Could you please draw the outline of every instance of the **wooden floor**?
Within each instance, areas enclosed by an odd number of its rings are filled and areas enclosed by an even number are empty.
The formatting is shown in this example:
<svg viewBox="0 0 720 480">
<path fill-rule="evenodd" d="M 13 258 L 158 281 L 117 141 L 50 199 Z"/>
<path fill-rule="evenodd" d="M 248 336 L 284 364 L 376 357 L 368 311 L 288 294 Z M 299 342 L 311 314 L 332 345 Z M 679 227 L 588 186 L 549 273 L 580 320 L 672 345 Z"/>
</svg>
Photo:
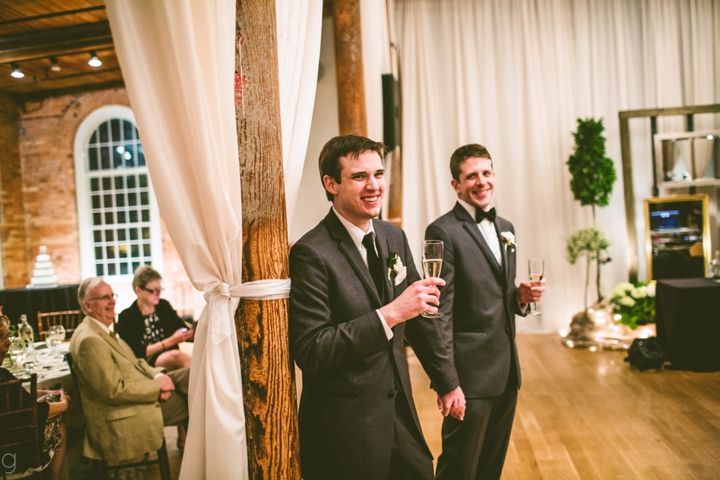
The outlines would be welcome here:
<svg viewBox="0 0 720 480">
<path fill-rule="evenodd" d="M 565 348 L 557 335 L 520 335 L 517 340 L 523 377 L 515 423 L 503 476 L 504 480 L 517 479 L 651 479 L 670 480 L 693 479 L 720 479 L 720 373 L 698 373 L 668 370 L 639 372 L 624 362 L 625 352 L 592 352 Z M 440 432 L 442 418 L 437 409 L 434 393 L 428 387 L 430 382 L 411 351 L 409 361 L 416 403 L 425 435 L 436 459 L 441 451 Z M 166 433 L 173 479 L 179 475 L 180 457 L 174 445 L 176 436 L 173 428 L 166 428 Z M 122 472 L 122 479 L 159 479 L 156 467 Z"/>
<path fill-rule="evenodd" d="M 639 372 L 624 362 L 625 352 L 572 350 L 562 346 L 557 335 L 522 335 L 517 338 L 523 381 L 503 479 L 720 479 L 720 373 L 699 373 L 667 370 Z M 426 389 L 429 381 L 413 355 L 410 362 L 414 393 L 425 436 L 436 459 L 441 450 L 440 433 L 441 417 L 437 410 L 434 393 Z"/>
</svg>

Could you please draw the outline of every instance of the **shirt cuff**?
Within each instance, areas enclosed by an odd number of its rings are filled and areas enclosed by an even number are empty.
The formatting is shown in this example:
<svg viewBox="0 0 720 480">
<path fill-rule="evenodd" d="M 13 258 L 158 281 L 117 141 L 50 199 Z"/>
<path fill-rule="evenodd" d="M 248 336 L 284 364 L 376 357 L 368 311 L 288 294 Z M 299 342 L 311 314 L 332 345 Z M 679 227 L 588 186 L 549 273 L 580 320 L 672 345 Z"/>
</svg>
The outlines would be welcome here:
<svg viewBox="0 0 720 480">
<path fill-rule="evenodd" d="M 377 313 L 381 321 L 381 323 L 385 331 L 386 336 L 388 340 L 392 339 L 394 337 L 394 333 L 393 332 L 386 322 L 380 310 L 376 310 Z"/>
</svg>

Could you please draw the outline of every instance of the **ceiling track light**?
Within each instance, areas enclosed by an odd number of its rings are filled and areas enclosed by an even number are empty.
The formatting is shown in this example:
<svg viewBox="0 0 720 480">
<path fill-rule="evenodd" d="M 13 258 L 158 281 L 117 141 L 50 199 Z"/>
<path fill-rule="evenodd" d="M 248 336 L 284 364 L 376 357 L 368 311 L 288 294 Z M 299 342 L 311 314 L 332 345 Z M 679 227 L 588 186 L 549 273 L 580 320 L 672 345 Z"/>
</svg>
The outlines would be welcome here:
<svg viewBox="0 0 720 480">
<path fill-rule="evenodd" d="M 20 78 L 24 78 L 25 74 L 21 71 L 20 72 L 19 65 L 16 63 L 11 63 L 11 68 L 13 68 L 13 70 L 10 75 L 15 78 L 20 79 Z"/>
<path fill-rule="evenodd" d="M 95 51 L 90 51 L 91 58 L 88 62 L 88 65 L 95 68 L 102 66 L 102 62 L 100 60 L 97 56 Z"/>
<path fill-rule="evenodd" d="M 51 66 L 50 69 L 52 71 L 57 72 L 61 70 L 61 68 L 59 65 L 57 58 L 53 57 L 50 57 Z"/>
</svg>

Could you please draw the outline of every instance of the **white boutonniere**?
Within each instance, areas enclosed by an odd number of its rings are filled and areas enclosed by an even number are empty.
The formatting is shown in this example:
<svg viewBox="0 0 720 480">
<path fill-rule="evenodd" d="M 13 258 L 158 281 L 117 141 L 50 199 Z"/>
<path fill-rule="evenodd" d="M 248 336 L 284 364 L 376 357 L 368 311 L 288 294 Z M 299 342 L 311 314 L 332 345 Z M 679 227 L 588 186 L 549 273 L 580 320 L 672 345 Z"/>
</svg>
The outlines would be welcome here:
<svg viewBox="0 0 720 480">
<path fill-rule="evenodd" d="M 406 277 L 406 268 L 403 264 L 401 260 L 397 251 L 393 251 L 388 260 L 388 269 L 387 276 L 389 281 L 395 286 L 399 285 Z M 392 277 L 394 276 L 395 278 L 394 283 Z"/>
<path fill-rule="evenodd" d="M 515 252 L 516 248 L 515 237 L 513 233 L 509 231 L 504 231 L 500 233 L 500 237 L 506 251 L 507 251 L 509 248 L 510 252 Z"/>
</svg>

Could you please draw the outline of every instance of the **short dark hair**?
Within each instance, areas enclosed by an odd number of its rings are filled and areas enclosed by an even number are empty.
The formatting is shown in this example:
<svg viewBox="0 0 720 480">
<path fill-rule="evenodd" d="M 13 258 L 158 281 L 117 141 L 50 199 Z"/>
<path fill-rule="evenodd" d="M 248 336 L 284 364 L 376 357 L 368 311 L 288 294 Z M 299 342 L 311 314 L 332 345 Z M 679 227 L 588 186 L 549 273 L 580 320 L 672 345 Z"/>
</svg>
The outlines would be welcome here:
<svg viewBox="0 0 720 480">
<path fill-rule="evenodd" d="M 346 156 L 355 159 L 361 154 L 367 151 L 377 152 L 382 161 L 385 149 L 385 145 L 381 142 L 376 142 L 365 137 L 350 134 L 348 135 L 337 136 L 328 141 L 323 148 L 319 157 L 319 167 L 321 182 L 325 190 L 327 199 L 333 202 L 333 195 L 325 189 L 324 176 L 327 175 L 334 179 L 337 183 L 341 183 L 341 173 L 340 158 Z"/>
<path fill-rule="evenodd" d="M 492 165 L 492 159 L 486 147 L 479 144 L 469 144 L 460 147 L 453 152 L 450 161 L 450 167 L 452 178 L 459 182 L 460 180 L 460 175 L 463 162 L 469 158 L 486 158 L 491 160 L 491 167 Z"/>
</svg>

